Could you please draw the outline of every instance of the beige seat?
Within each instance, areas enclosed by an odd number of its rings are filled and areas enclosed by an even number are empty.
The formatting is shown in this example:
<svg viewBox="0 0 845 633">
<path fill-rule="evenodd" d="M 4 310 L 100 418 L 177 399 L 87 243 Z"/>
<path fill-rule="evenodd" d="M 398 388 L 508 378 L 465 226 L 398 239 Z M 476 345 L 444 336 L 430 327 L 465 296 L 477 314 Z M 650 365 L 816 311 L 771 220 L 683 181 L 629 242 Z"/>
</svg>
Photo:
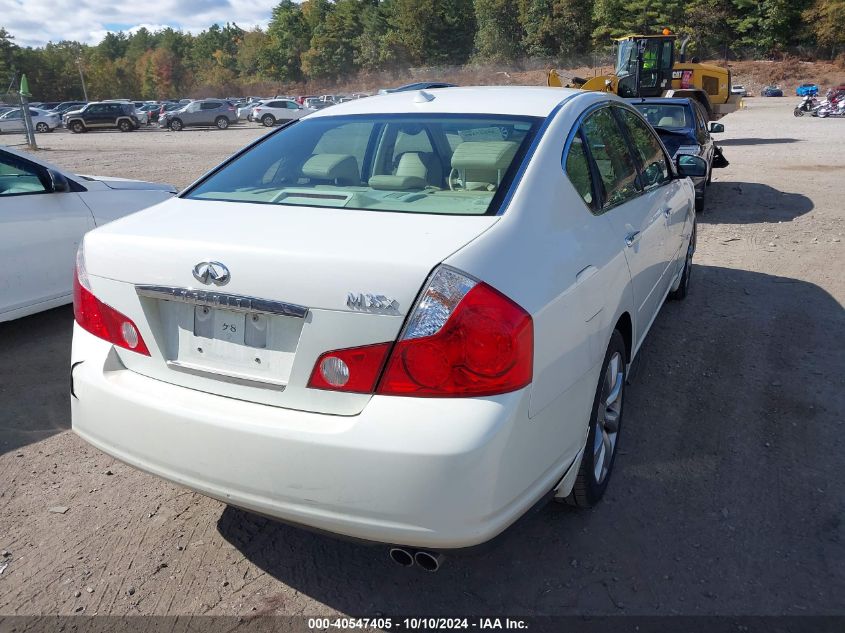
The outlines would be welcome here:
<svg viewBox="0 0 845 633">
<path fill-rule="evenodd" d="M 356 158 L 352 155 L 340 154 L 317 154 L 309 158 L 303 166 L 302 171 L 303 175 L 311 179 L 327 182 L 339 186 L 357 186 L 361 184 L 360 173 Z"/>
<path fill-rule="evenodd" d="M 453 154 L 451 163 L 453 172 L 450 176 L 450 186 L 454 187 L 454 175 L 460 180 L 460 188 L 468 190 L 481 190 L 494 191 L 498 188 L 518 149 L 518 143 L 510 141 L 466 141 L 457 146 Z"/>
<path fill-rule="evenodd" d="M 394 174 L 390 175 L 373 175 L 369 181 L 369 186 L 374 189 L 389 190 L 405 190 L 424 189 L 428 184 L 428 169 L 420 154 L 415 152 L 405 152 L 400 158 Z"/>
<path fill-rule="evenodd" d="M 676 114 L 672 116 L 666 116 L 662 117 L 658 123 L 658 127 L 684 127 L 684 116 Z"/>
</svg>

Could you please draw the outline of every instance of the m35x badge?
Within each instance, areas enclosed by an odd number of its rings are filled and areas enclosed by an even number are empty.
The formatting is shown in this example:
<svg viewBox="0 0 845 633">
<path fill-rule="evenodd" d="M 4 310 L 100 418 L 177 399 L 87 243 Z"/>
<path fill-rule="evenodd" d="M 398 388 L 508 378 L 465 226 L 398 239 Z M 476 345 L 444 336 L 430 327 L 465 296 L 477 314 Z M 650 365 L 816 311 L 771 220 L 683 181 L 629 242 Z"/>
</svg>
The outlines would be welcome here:
<svg viewBox="0 0 845 633">
<path fill-rule="evenodd" d="M 398 314 L 399 303 L 395 300 L 379 294 L 357 293 L 349 292 L 347 298 L 347 305 L 350 309 L 358 311 L 366 312 L 390 314 Z"/>
</svg>

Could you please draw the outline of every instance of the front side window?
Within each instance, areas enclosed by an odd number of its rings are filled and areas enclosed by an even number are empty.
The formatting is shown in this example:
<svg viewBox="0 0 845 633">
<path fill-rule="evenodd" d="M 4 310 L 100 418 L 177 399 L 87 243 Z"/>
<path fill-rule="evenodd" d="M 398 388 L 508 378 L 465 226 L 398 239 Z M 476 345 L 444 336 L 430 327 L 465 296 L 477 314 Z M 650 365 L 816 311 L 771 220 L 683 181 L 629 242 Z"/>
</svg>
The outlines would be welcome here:
<svg viewBox="0 0 845 633">
<path fill-rule="evenodd" d="M 588 116 L 583 123 L 583 132 L 591 154 L 597 166 L 603 191 L 603 203 L 602 208 L 606 209 L 622 203 L 638 194 L 637 171 L 626 140 L 610 108 L 605 107 Z"/>
<path fill-rule="evenodd" d="M 514 174 L 541 122 L 539 118 L 507 116 L 435 114 L 374 115 L 305 118 L 271 135 L 186 193 L 186 198 L 220 200 L 291 206 L 310 206 L 385 211 L 463 215 L 494 214 L 511 184 Z"/>
<path fill-rule="evenodd" d="M 668 162 L 660 143 L 648 125 L 632 112 L 623 108 L 615 109 L 620 115 L 622 122 L 626 127 L 639 159 L 642 171 L 643 183 L 644 188 L 660 187 L 671 179 L 671 175 Z"/>
<path fill-rule="evenodd" d="M 11 154 L 0 153 L 0 197 L 16 195 L 44 193 L 48 191 L 44 177 L 29 163 Z"/>
</svg>

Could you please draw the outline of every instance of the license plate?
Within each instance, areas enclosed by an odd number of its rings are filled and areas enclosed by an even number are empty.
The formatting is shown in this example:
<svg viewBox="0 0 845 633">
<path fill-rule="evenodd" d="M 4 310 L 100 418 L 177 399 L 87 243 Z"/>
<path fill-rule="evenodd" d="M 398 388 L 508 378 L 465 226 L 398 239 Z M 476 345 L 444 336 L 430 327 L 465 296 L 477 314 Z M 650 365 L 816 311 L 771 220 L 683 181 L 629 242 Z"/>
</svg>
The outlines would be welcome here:
<svg viewBox="0 0 845 633">
<path fill-rule="evenodd" d="M 250 317 L 244 313 L 203 307 L 196 307 L 194 317 L 194 335 L 200 337 L 219 340 L 237 344 L 244 344 L 245 338 L 245 320 Z"/>
</svg>

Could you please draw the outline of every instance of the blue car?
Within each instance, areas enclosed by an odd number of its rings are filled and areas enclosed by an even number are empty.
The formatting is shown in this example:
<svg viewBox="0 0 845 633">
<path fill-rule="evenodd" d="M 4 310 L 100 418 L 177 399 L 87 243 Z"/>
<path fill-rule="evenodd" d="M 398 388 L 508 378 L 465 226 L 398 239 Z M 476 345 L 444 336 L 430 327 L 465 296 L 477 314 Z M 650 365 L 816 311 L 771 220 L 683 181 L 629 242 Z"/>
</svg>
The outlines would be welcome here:
<svg viewBox="0 0 845 633">
<path fill-rule="evenodd" d="M 728 163 L 710 134 L 724 132 L 724 127 L 721 123 L 709 122 L 706 110 L 699 102 L 688 98 L 654 98 L 627 99 L 635 107 L 655 130 L 669 153 L 674 159 L 683 154 L 695 155 L 703 159 L 708 165 L 707 174 L 702 177 L 692 179 L 696 192 L 696 212 L 703 212 L 706 192 L 713 168 L 725 167 Z"/>
<path fill-rule="evenodd" d="M 797 87 L 796 92 L 797 96 L 816 96 L 819 91 L 818 85 L 811 83 L 804 83 Z"/>
</svg>

